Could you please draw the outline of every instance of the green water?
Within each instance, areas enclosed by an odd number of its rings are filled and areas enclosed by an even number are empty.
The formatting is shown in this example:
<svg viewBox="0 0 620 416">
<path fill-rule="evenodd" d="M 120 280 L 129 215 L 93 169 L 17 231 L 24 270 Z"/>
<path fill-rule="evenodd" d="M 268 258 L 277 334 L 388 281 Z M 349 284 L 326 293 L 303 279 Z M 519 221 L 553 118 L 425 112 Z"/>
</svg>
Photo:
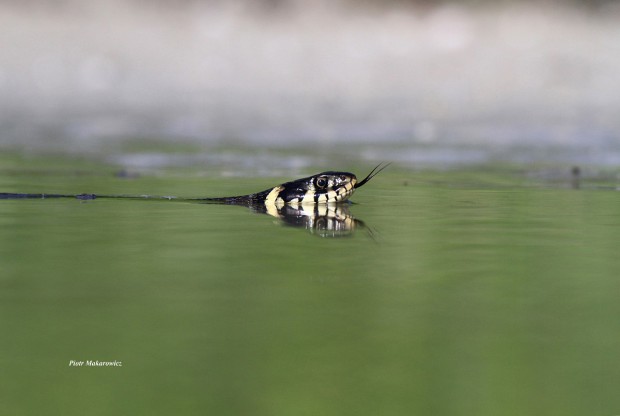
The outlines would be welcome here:
<svg viewBox="0 0 620 416">
<path fill-rule="evenodd" d="M 620 413 L 620 301 L 620 212 L 617 192 L 524 186 L 518 177 L 471 172 L 422 173 L 396 169 L 386 171 L 354 195 L 350 213 L 370 226 L 344 238 L 322 238 L 299 228 L 286 227 L 269 215 L 253 214 L 243 207 L 213 206 L 183 202 L 118 200 L 0 200 L 0 394 L 4 414 L 39 415 L 185 414 L 192 415 L 612 415 Z M 232 194 L 269 188 L 274 178 L 222 178 L 175 175 L 143 176 L 130 181 L 80 168 L 24 171 L 5 165 L 0 191 L 134 193 L 195 196 Z M 122 367 L 70 367 L 70 361 L 121 361 Z"/>
</svg>

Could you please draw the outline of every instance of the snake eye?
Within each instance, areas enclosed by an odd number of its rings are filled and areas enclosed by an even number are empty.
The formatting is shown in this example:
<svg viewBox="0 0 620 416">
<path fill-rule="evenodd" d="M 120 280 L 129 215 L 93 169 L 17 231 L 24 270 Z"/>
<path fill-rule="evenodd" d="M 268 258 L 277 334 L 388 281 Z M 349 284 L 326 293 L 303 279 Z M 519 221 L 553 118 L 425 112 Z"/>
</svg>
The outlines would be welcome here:
<svg viewBox="0 0 620 416">
<path fill-rule="evenodd" d="M 320 188 L 324 188 L 327 184 L 327 182 L 326 178 L 322 177 L 319 177 L 316 181 L 316 186 Z"/>
</svg>

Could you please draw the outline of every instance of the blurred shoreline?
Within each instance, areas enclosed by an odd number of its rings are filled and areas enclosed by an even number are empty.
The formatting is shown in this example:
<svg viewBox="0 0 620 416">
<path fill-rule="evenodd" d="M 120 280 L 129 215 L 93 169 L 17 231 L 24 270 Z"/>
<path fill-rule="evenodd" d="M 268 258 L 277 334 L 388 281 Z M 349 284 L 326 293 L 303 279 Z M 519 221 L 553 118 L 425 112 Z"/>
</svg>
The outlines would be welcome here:
<svg viewBox="0 0 620 416">
<path fill-rule="evenodd" d="M 368 1 L 355 8 L 350 3 L 265 1 L 261 2 L 151 2 L 136 1 L 86 2 L 3 2 L 0 10 L 0 148 L 89 154 L 137 139 L 187 143 L 211 146 L 232 142 L 247 147 L 336 147 L 349 143 L 362 151 L 383 146 L 459 153 L 459 149 L 509 160 L 516 147 L 520 159 L 539 158 L 541 148 L 562 150 L 553 155 L 572 163 L 620 164 L 620 78 L 620 9 L 617 2 L 576 3 L 571 2 L 478 4 L 388 2 L 381 6 Z M 438 157 L 439 164 L 452 158 Z"/>
</svg>

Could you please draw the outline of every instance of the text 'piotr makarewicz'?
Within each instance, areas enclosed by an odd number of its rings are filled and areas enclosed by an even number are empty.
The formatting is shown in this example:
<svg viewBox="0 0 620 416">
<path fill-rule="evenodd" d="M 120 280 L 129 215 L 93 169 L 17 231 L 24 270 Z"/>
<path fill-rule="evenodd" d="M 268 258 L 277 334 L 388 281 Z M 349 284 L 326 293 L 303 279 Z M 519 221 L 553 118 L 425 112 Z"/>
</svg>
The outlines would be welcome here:
<svg viewBox="0 0 620 416">
<path fill-rule="evenodd" d="M 80 361 L 70 360 L 69 365 L 71 367 L 80 367 L 84 366 L 93 367 L 122 367 L 123 365 L 122 361 L 104 361 L 92 360 Z"/>
</svg>

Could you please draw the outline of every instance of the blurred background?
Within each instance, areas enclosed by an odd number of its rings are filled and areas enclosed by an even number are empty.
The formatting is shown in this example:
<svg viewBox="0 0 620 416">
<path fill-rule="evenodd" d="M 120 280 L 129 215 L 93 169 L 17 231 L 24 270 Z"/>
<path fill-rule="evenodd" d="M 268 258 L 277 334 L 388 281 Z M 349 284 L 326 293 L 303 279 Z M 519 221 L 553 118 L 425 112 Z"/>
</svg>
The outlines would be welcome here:
<svg viewBox="0 0 620 416">
<path fill-rule="evenodd" d="M 326 154 L 340 154 L 355 159 L 386 159 L 405 165 L 445 166 L 494 162 L 550 162 L 612 166 L 620 163 L 620 3 L 616 1 L 475 1 L 449 2 L 417 1 L 241 0 L 231 1 L 113 0 L 109 1 L 45 0 L 0 0 L 0 150 L 89 155 L 103 155 L 130 167 L 205 162 L 195 155 L 228 145 L 251 149 L 317 149 Z M 128 156 L 121 150 L 135 141 L 195 146 L 191 158 Z"/>
</svg>

